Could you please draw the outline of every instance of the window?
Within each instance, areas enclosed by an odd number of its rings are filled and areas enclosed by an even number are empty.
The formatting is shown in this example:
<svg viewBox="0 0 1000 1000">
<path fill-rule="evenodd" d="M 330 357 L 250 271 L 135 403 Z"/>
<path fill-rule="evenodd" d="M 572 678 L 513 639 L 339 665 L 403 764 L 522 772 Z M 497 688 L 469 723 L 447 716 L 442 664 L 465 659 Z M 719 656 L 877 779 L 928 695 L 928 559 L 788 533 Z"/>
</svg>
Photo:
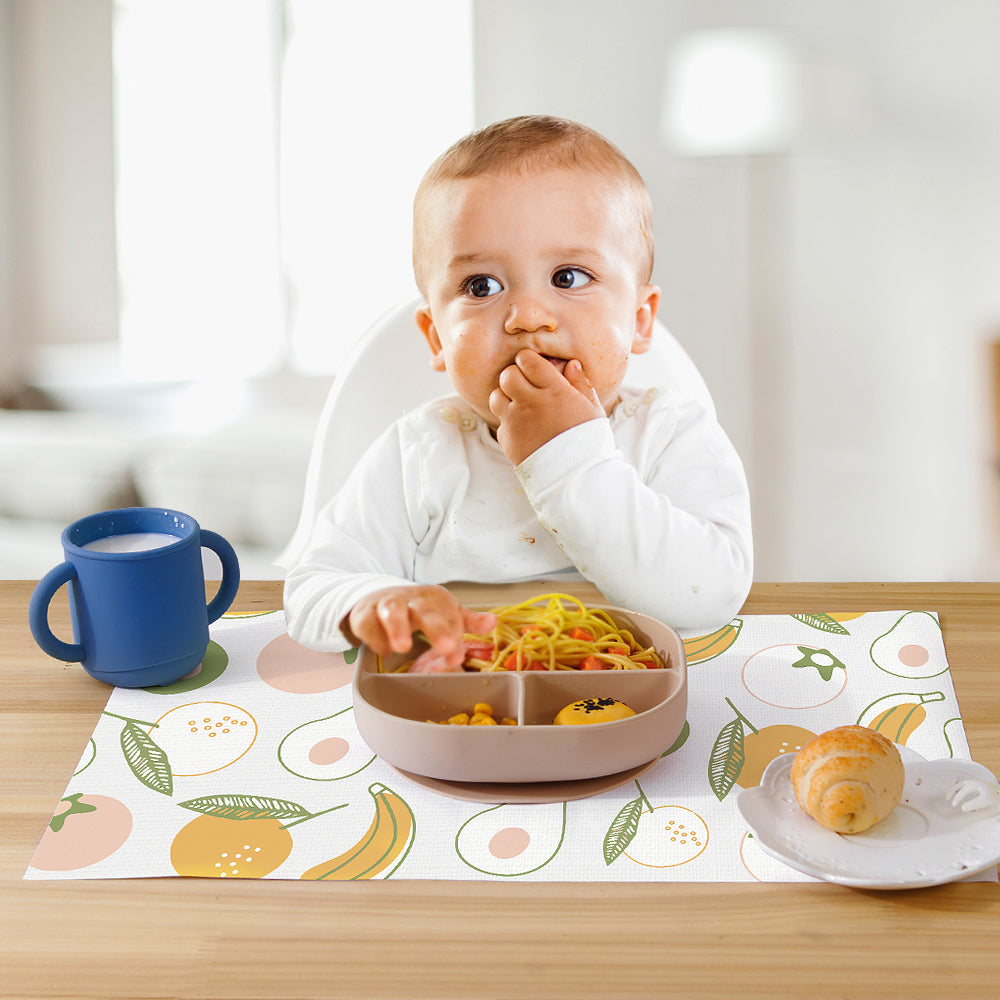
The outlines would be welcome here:
<svg viewBox="0 0 1000 1000">
<path fill-rule="evenodd" d="M 248 377 L 287 367 L 313 374 L 333 373 L 345 352 L 374 318 L 413 290 L 410 262 L 410 209 L 414 189 L 431 159 L 472 126 L 471 1 L 445 0 L 415 4 L 392 0 L 375 5 L 323 0 L 116 0 L 114 45 L 117 214 L 123 365 L 136 378 Z"/>
</svg>

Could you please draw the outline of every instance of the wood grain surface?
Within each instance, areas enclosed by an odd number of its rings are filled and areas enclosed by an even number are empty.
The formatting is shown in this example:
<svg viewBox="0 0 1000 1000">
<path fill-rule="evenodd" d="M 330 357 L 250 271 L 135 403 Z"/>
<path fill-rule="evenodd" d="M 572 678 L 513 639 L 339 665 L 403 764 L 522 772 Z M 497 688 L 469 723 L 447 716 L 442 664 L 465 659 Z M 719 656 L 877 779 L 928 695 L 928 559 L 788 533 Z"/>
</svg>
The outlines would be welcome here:
<svg viewBox="0 0 1000 1000">
<path fill-rule="evenodd" d="M 0 709 L 2 716 L 0 787 L 0 998 L 369 998 L 647 998 L 964 998 L 1000 996 L 1000 887 L 993 883 L 959 884 L 902 892 L 857 891 L 824 884 L 636 884 L 386 881 L 353 883 L 168 879 L 47 882 L 22 880 L 23 873 L 106 702 L 109 690 L 76 667 L 52 660 L 35 647 L 27 626 L 29 582 L 0 582 Z M 955 686 L 974 758 L 1000 774 L 1000 584 L 755 584 L 743 612 L 760 614 L 806 611 L 919 609 L 939 611 Z M 233 610 L 263 610 L 281 607 L 280 583 L 243 583 Z M 537 592 L 537 583 L 508 588 L 457 584 L 453 589 L 468 603 L 498 603 Z M 68 614 L 56 599 L 52 625 L 68 634 Z M 595 597 L 592 587 L 565 588 L 586 599 Z"/>
</svg>

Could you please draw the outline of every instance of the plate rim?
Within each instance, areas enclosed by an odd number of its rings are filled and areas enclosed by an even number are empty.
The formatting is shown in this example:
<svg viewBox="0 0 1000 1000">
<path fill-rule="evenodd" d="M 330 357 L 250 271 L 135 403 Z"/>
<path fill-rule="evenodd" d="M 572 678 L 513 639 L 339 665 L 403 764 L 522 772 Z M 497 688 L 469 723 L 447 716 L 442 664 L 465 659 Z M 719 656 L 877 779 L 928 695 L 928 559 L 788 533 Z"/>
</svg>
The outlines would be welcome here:
<svg viewBox="0 0 1000 1000">
<path fill-rule="evenodd" d="M 771 799 L 775 781 L 783 777 L 785 772 L 790 771 L 795 755 L 781 755 L 770 762 L 762 775 L 760 785 L 741 790 L 737 798 L 737 806 L 742 818 L 764 852 L 793 870 L 831 884 L 860 889 L 900 890 L 929 887 L 973 878 L 990 868 L 1000 864 L 1000 841 L 995 851 L 979 867 L 941 871 L 934 875 L 904 879 L 878 878 L 863 875 L 839 874 L 826 870 L 821 866 L 782 851 L 771 843 L 767 831 L 762 832 L 758 825 L 752 822 L 743 807 L 756 801 Z M 933 762 L 911 748 L 896 744 L 905 766 Z M 975 761 L 962 758 L 936 758 L 962 766 L 969 766 L 997 781 L 996 776 L 983 765 Z M 996 813 L 983 819 L 984 823 L 996 818 Z"/>
</svg>

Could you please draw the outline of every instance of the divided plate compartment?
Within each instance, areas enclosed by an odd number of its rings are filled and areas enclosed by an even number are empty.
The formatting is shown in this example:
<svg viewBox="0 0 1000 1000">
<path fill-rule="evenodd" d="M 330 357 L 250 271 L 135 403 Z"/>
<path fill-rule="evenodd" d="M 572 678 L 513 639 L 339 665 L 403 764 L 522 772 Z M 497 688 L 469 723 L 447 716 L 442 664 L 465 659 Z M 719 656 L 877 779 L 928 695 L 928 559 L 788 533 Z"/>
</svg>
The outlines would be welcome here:
<svg viewBox="0 0 1000 1000">
<path fill-rule="evenodd" d="M 415 652 L 382 658 L 363 647 L 353 681 L 354 713 L 360 733 L 374 752 L 399 770 L 443 780 L 469 782 L 531 782 L 585 779 L 622 772 L 653 760 L 673 743 L 684 725 L 687 705 L 687 673 L 682 640 L 673 629 L 645 615 L 605 606 L 614 619 L 657 650 L 667 668 L 654 670 L 465 672 L 449 674 L 412 674 L 392 672 Z M 567 704 L 594 697 L 610 697 L 627 704 L 637 715 L 612 722 L 563 726 L 553 725 L 554 716 Z M 463 711 L 471 715 L 475 703 L 488 702 L 498 723 L 505 716 L 515 719 L 518 725 L 472 726 L 435 724 Z"/>
</svg>

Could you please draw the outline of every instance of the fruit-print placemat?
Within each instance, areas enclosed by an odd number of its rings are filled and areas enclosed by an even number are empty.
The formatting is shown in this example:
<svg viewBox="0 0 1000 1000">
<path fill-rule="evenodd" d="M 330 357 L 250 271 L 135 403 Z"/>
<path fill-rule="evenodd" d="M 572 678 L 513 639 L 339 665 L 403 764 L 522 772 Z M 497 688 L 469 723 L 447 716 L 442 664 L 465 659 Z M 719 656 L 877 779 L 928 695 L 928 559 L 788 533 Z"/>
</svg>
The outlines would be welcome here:
<svg viewBox="0 0 1000 1000">
<path fill-rule="evenodd" d="M 689 664 L 689 718 L 678 740 L 649 771 L 620 788 L 569 802 L 488 805 L 446 797 L 416 784 L 374 756 L 356 731 L 351 702 L 352 654 L 312 653 L 289 639 L 282 612 L 223 618 L 212 627 L 210 648 L 198 672 L 168 688 L 114 691 L 25 874 L 29 880 L 188 876 L 299 879 L 413 879 L 575 881 L 812 881 L 760 851 L 739 815 L 735 800 L 740 789 L 758 784 L 764 767 L 779 754 L 791 753 L 818 732 L 849 722 L 867 725 L 928 758 L 970 758 L 936 613 L 904 610 L 891 612 L 742 616 L 714 633 L 684 640 Z"/>
</svg>

